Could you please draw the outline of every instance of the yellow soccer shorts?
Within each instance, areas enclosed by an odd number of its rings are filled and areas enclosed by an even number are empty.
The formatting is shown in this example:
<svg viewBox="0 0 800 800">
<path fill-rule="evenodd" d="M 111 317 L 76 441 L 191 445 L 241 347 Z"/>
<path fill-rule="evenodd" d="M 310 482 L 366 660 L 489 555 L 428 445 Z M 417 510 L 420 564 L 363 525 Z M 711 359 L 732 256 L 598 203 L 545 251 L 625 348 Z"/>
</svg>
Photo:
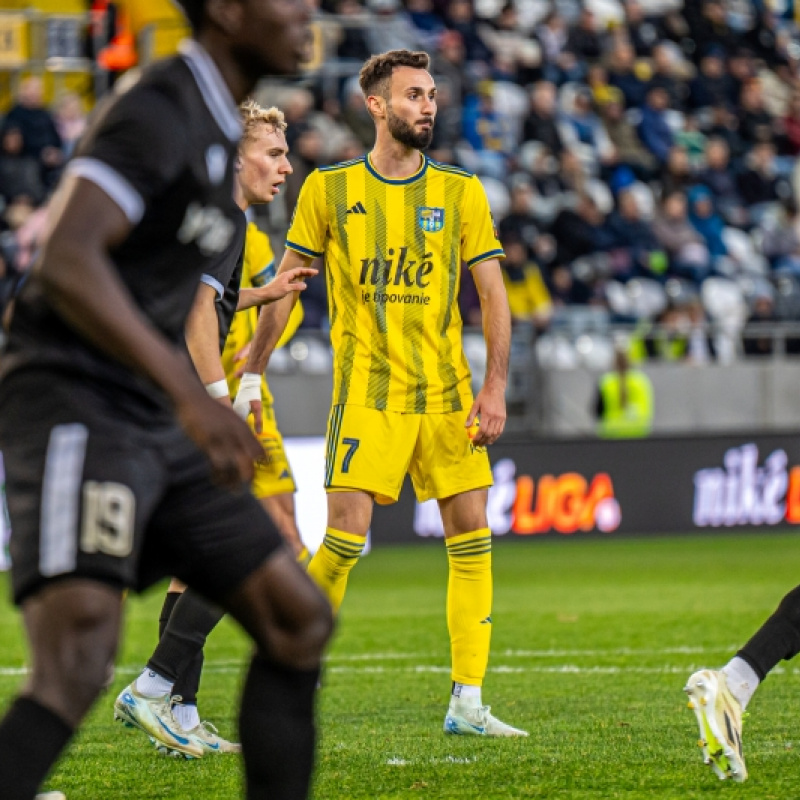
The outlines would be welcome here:
<svg viewBox="0 0 800 800">
<path fill-rule="evenodd" d="M 262 379 L 262 431 L 259 435 L 255 433 L 252 417 L 248 419 L 251 428 L 264 449 L 264 457 L 255 462 L 255 474 L 251 486 L 252 493 L 258 498 L 296 492 L 296 487 L 292 472 L 283 445 L 283 440 L 276 423 L 272 397 L 265 380 Z"/>
<path fill-rule="evenodd" d="M 433 498 L 441 499 L 472 490 L 490 487 L 493 482 L 490 464 L 485 448 L 475 448 L 470 441 L 465 425 L 467 411 L 433 414 L 411 414 L 378 410 L 362 406 L 339 404 L 332 407 L 327 430 L 325 485 L 326 491 L 357 490 L 372 494 L 377 502 L 387 504 L 397 501 L 406 472 L 410 474 L 417 498 L 421 502 Z"/>
</svg>

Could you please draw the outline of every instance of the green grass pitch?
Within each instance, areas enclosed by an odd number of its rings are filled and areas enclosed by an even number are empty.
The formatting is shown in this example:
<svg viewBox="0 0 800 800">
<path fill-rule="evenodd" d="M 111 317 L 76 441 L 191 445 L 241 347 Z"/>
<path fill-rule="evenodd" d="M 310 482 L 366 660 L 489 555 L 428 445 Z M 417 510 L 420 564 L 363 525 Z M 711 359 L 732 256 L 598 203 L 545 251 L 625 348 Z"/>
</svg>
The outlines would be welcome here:
<svg viewBox="0 0 800 800">
<path fill-rule="evenodd" d="M 720 783 L 700 761 L 694 718 L 680 689 L 695 667 L 721 665 L 800 580 L 800 538 L 795 534 L 750 534 L 659 539 L 510 542 L 496 539 L 493 652 L 483 694 L 499 717 L 531 731 L 530 739 L 505 741 L 447 737 L 441 729 L 449 688 L 449 656 L 444 613 L 446 561 L 443 545 L 377 549 L 353 572 L 335 643 L 329 653 L 319 708 L 320 738 L 314 798 L 581 798 L 777 798 L 800 798 L 800 664 L 784 664 L 755 695 L 744 730 L 745 752 L 751 777 L 747 784 Z M 188 763 L 158 756 L 145 737 L 111 722 L 113 695 L 136 673 L 153 646 L 161 589 L 127 604 L 127 629 L 113 691 L 102 699 L 48 783 L 72 800 L 148 800 L 155 798 L 221 800 L 239 797 L 240 769 L 237 756 L 221 756 Z M 249 645 L 227 620 L 210 638 L 200 711 L 228 735 L 234 734 L 234 702 Z M 25 658 L 18 616 L 5 604 L 0 615 L 0 707 L 18 687 Z"/>
</svg>

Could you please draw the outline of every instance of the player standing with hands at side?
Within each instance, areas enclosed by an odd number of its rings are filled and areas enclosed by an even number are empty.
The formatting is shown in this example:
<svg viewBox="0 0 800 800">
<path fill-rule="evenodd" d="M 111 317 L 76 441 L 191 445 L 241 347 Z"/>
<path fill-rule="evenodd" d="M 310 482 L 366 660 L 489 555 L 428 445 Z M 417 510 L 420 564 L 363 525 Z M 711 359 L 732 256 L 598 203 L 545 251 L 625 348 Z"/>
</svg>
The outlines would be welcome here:
<svg viewBox="0 0 800 800">
<path fill-rule="evenodd" d="M 259 502 L 244 489 L 261 449 L 246 425 L 230 409 L 208 396 L 182 345 L 184 327 L 203 268 L 230 243 L 238 210 L 232 199 L 233 167 L 242 126 L 237 107 L 261 75 L 296 72 L 308 39 L 309 12 L 302 0 L 181 0 L 195 34 L 177 57 L 158 63 L 99 107 L 53 200 L 46 242 L 33 274 L 18 296 L 0 371 L 0 446 L 4 455 L 12 533 L 12 582 L 15 602 L 21 606 L 32 657 L 31 677 L 0 723 L 0 796 L 5 800 L 31 800 L 102 689 L 118 644 L 123 589 L 143 588 L 168 575 L 175 576 L 232 614 L 258 645 L 244 684 L 239 723 L 245 766 L 246 796 L 252 800 L 300 800 L 307 797 L 314 758 L 313 704 L 322 651 L 333 627 L 328 603 L 298 565 Z"/>
<path fill-rule="evenodd" d="M 527 734 L 496 719 L 482 702 L 481 688 L 488 664 L 492 622 L 491 534 L 486 519 L 487 491 L 493 480 L 485 448 L 503 432 L 511 316 L 498 259 L 505 256 L 495 234 L 485 193 L 478 179 L 463 170 L 431 161 L 421 152 L 430 144 L 436 112 L 436 90 L 425 53 L 400 50 L 372 57 L 360 71 L 360 84 L 376 128 L 376 146 L 367 156 L 313 172 L 302 187 L 279 273 L 302 266 L 324 254 L 328 284 L 334 367 L 333 403 L 328 425 L 325 484 L 328 494 L 328 528 L 308 570 L 338 610 L 343 598 L 349 573 L 363 551 L 375 504 L 396 502 L 406 473 L 410 472 L 418 500 L 437 499 L 442 514 L 449 565 L 447 616 L 451 644 L 453 689 L 443 728 L 447 733 L 495 736 L 523 736 Z M 461 339 L 461 320 L 457 304 L 462 261 L 466 262 L 479 291 L 487 350 L 487 368 L 483 387 L 474 399 Z M 263 309 L 246 370 L 259 375 L 289 315 L 294 294 Z"/>
</svg>

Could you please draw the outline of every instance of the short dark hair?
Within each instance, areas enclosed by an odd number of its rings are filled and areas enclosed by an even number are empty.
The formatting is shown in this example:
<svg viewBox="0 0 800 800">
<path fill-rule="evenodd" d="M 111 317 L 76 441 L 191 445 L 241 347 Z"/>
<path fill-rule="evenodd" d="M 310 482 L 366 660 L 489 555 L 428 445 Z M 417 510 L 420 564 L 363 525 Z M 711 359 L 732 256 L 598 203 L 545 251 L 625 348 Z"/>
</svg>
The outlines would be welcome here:
<svg viewBox="0 0 800 800">
<path fill-rule="evenodd" d="M 428 54 L 422 51 L 394 50 L 381 54 L 371 56 L 360 71 L 359 78 L 360 86 L 365 97 L 376 94 L 386 97 L 393 70 L 397 67 L 407 66 L 416 69 L 428 69 L 430 61 Z"/>
<path fill-rule="evenodd" d="M 206 0 L 176 0 L 183 11 L 188 21 L 190 26 L 195 33 L 199 31 L 203 26 L 205 17 L 205 12 Z"/>
</svg>

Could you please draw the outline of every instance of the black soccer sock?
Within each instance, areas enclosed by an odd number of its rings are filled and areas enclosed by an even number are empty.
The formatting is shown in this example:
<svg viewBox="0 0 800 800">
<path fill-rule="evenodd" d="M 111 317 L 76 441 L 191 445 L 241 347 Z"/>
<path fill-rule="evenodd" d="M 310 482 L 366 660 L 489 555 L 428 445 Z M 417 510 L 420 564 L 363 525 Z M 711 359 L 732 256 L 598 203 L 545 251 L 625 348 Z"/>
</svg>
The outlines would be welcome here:
<svg viewBox="0 0 800 800">
<path fill-rule="evenodd" d="M 38 790 L 73 734 L 72 728 L 57 715 L 31 698 L 17 697 L 0 724 L 0 797 L 4 800 L 33 800 Z"/>
<path fill-rule="evenodd" d="M 179 676 L 175 682 L 172 692 L 173 696 L 180 696 L 185 704 L 197 704 L 197 697 L 204 660 L 204 655 L 201 649 Z M 166 594 L 159 619 L 159 639 L 163 636 L 169 620 L 176 604 L 182 595 L 181 592 L 170 591 Z"/>
<path fill-rule="evenodd" d="M 168 622 L 176 604 L 182 595 L 182 592 L 169 591 L 165 596 L 159 619 L 159 639 L 163 636 Z"/>
<path fill-rule="evenodd" d="M 172 692 L 173 697 L 181 697 L 181 702 L 185 704 L 192 704 L 197 705 L 197 700 L 204 661 L 204 653 L 202 648 L 194 657 L 179 675 L 174 684 Z"/>
<path fill-rule="evenodd" d="M 308 796 L 314 763 L 315 747 L 314 698 L 320 670 L 305 671 L 291 670 L 254 655 L 245 683 L 242 697 L 239 724 L 245 767 L 246 797 L 250 800 L 305 800 Z"/>
<path fill-rule="evenodd" d="M 176 603 L 160 641 L 147 664 L 147 668 L 170 680 L 175 681 L 183 674 L 197 654 L 201 652 L 208 635 L 224 615 L 223 611 L 210 603 L 188 588 L 181 596 Z"/>
<path fill-rule="evenodd" d="M 754 670 L 761 681 L 782 660 L 789 660 L 800 652 L 800 586 L 792 590 L 784 597 L 776 610 L 738 653 Z"/>
</svg>

